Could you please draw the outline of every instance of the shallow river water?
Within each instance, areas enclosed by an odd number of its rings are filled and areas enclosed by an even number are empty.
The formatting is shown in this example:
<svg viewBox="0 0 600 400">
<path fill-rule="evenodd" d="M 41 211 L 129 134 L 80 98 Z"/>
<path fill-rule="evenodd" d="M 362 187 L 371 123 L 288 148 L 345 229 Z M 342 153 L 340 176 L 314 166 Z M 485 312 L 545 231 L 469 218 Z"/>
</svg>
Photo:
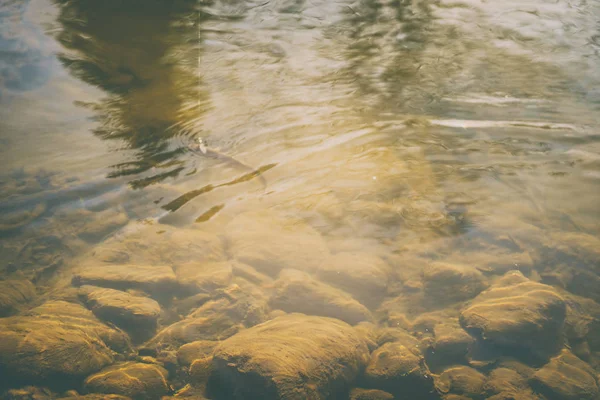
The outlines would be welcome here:
<svg viewBox="0 0 600 400">
<path fill-rule="evenodd" d="M 600 3 L 593 0 L 462 0 L 197 0 L 0 0 L 0 399 L 157 399 L 175 397 L 202 399 L 600 399 Z"/>
</svg>

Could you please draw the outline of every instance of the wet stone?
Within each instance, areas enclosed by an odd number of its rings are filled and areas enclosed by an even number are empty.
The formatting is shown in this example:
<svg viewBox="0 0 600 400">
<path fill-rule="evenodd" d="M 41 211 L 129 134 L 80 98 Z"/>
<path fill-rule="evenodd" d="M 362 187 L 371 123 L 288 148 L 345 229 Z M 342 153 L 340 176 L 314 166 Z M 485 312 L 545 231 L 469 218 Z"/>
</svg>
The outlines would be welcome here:
<svg viewBox="0 0 600 400">
<path fill-rule="evenodd" d="M 530 391 L 526 378 L 513 369 L 503 367 L 495 369 L 490 372 L 488 379 L 485 385 L 485 392 L 489 395 L 503 394 L 505 395 L 512 393 L 516 396 L 522 393 Z"/>
<path fill-rule="evenodd" d="M 564 300 L 552 287 L 527 280 L 520 272 L 511 272 L 500 279 L 497 283 L 474 299 L 472 303 L 463 309 L 460 317 L 461 325 L 468 331 L 480 336 L 484 341 L 499 346 L 511 348 L 527 352 L 534 356 L 543 358 L 555 352 L 561 344 L 563 328 L 566 314 L 566 306 Z"/>
<path fill-rule="evenodd" d="M 194 360 L 204 358 L 210 356 L 219 343 L 220 342 L 204 340 L 200 340 L 186 344 L 180 347 L 177 353 L 177 360 L 181 366 L 190 366 Z"/>
<path fill-rule="evenodd" d="M 143 400 L 157 399 L 164 395 L 168 394 L 169 388 L 167 381 L 168 373 L 164 368 L 153 364 L 128 362 L 111 366 L 87 378 L 84 383 L 84 388 L 89 392 L 124 395 L 133 398 Z"/>
<path fill-rule="evenodd" d="M 330 399 L 347 392 L 350 384 L 354 381 L 367 361 L 369 352 L 366 345 L 349 325 L 336 319 L 295 314 L 291 314 L 274 319 L 243 331 L 221 343 L 214 352 L 209 389 L 216 399 L 243 399 L 258 398 L 267 400 L 276 399 L 300 400 L 305 399 Z"/>
<path fill-rule="evenodd" d="M 140 227 L 138 221 L 124 227 L 120 233 L 97 246 L 88 261 L 91 264 L 123 264 L 127 263 L 141 265 L 161 264 L 166 265 L 174 265 L 191 261 L 200 262 L 210 262 L 223 261 L 225 257 L 223 244 L 217 235 L 195 229 L 172 228 L 164 225 L 160 226 L 161 234 L 157 234 L 158 228 L 152 225 Z"/>
<path fill-rule="evenodd" d="M 205 356 L 207 357 L 198 358 L 194 360 L 190 366 L 189 373 L 189 379 L 193 386 L 200 387 L 206 387 L 212 370 L 212 356 Z"/>
<path fill-rule="evenodd" d="M 3 376 L 15 380 L 26 379 L 30 382 L 47 382 L 51 384 L 59 384 L 60 380 L 69 381 L 80 379 L 114 362 L 114 352 L 127 354 L 130 350 L 128 338 L 124 333 L 111 328 L 101 323 L 90 311 L 79 305 L 62 301 L 52 301 L 44 304 L 22 315 L 0 319 L 0 370 Z"/>
<path fill-rule="evenodd" d="M 272 308 L 290 312 L 297 312 L 307 314 L 337 318 L 351 324 L 356 324 L 362 321 L 369 321 L 373 319 L 368 309 L 357 301 L 344 291 L 320 282 L 304 272 L 293 270 L 283 270 L 275 284 L 275 292 L 270 300 Z"/>
<path fill-rule="evenodd" d="M 435 380 L 435 387 L 442 393 L 450 393 L 470 397 L 477 398 L 481 397 L 486 380 L 486 376 L 472 368 L 465 366 L 456 366 L 444 370 Z"/>
<path fill-rule="evenodd" d="M 141 340 L 147 339 L 154 334 L 157 327 L 157 321 L 161 311 L 160 305 L 155 300 L 145 297 L 135 296 L 125 292 L 113 289 L 95 287 L 86 285 L 80 287 L 80 295 L 88 307 L 98 318 L 113 323 L 131 334 L 132 337 Z"/>
<path fill-rule="evenodd" d="M 266 300 L 260 297 L 250 295 L 237 285 L 232 285 L 214 299 L 206 302 L 185 318 L 163 329 L 142 347 L 147 351 L 153 352 L 165 349 L 174 350 L 185 344 L 200 340 L 224 340 L 242 329 L 253 326 L 266 320 L 267 314 Z"/>
<path fill-rule="evenodd" d="M 487 287 L 482 274 L 474 268 L 463 265 L 438 262 L 434 262 L 424 269 L 423 275 L 424 291 L 426 296 L 436 302 L 449 303 L 471 299 L 477 295 Z"/>
<path fill-rule="evenodd" d="M 57 394 L 46 388 L 37 387 L 33 386 L 28 386 L 23 388 L 15 389 L 11 389 L 0 395 L 0 399 L 7 400 L 51 400 L 57 398 Z"/>
<path fill-rule="evenodd" d="M 311 227 L 302 221 L 294 218 L 287 218 L 276 213 L 262 211 L 242 214 L 230 222 L 227 227 L 225 236 L 231 253 L 236 260 L 254 267 L 260 272 L 269 275 L 274 276 L 284 268 L 315 271 L 328 255 L 329 251 L 321 235 Z"/>
<path fill-rule="evenodd" d="M 36 291 L 34 285 L 29 280 L 23 279 L 9 279 L 5 280 L 0 280 L 0 318 L 14 313 L 18 310 L 20 305 L 28 302 L 35 297 Z"/>
<path fill-rule="evenodd" d="M 410 344 L 406 345 L 401 342 L 388 342 L 373 352 L 369 363 L 364 374 L 366 386 L 387 391 L 401 398 L 439 399 L 434 387 L 433 379 L 426 366 L 422 354 Z"/>
<path fill-rule="evenodd" d="M 457 319 L 452 319 L 439 324 L 433 328 L 434 334 L 434 339 L 427 355 L 428 364 L 445 365 L 463 362 L 475 340 L 472 336 L 467 333 L 460 325 Z"/>
<path fill-rule="evenodd" d="M 270 277 L 257 271 L 256 269 L 250 266 L 243 263 L 234 261 L 230 264 L 232 264 L 232 270 L 233 274 L 237 277 L 241 277 L 257 285 L 263 285 L 272 283 L 273 279 Z"/>
<path fill-rule="evenodd" d="M 598 375 L 594 369 L 564 348 L 558 356 L 552 358 L 550 362 L 536 372 L 531 379 L 530 383 L 534 390 L 538 391 L 553 400 L 576 400 L 597 399 L 600 393 L 598 383 Z"/>
<path fill-rule="evenodd" d="M 91 394 L 81 395 L 77 394 L 72 396 L 62 397 L 59 399 L 64 400 L 131 400 L 131 397 L 125 396 L 114 394 Z"/>
<path fill-rule="evenodd" d="M 197 262 L 193 261 L 176 265 L 174 268 L 181 290 L 187 294 L 210 293 L 217 289 L 228 286 L 232 278 L 232 265 L 228 262 Z"/>
<path fill-rule="evenodd" d="M 137 289 L 158 295 L 166 293 L 172 293 L 177 286 L 176 276 L 171 267 L 167 266 L 137 265 L 126 264 L 122 265 L 99 264 L 94 266 L 87 266 L 75 274 L 72 281 L 75 286 L 86 285 L 90 285 L 111 288 L 120 290 Z"/>
<path fill-rule="evenodd" d="M 388 275 L 389 265 L 377 256 L 366 253 L 353 252 L 337 253 L 331 256 L 324 261 L 318 271 L 317 275 L 320 280 L 331 285 L 339 288 L 349 293 L 361 303 L 370 306 L 376 306 L 381 300 L 386 293 L 388 282 Z"/>
<path fill-rule="evenodd" d="M 380 390 L 374 389 L 370 389 L 354 388 L 350 393 L 350 400 L 394 400 L 394 396 L 387 392 Z"/>
</svg>

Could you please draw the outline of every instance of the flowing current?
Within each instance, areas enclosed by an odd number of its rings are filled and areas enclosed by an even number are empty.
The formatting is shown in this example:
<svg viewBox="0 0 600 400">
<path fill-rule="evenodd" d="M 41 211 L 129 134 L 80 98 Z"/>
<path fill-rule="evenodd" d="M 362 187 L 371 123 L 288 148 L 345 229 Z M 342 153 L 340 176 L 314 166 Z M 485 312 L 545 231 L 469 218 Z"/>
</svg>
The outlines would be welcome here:
<svg viewBox="0 0 600 400">
<path fill-rule="evenodd" d="M 170 396 L 207 399 L 599 399 L 600 395 L 600 2 L 591 0 L 463 1 L 437 0 L 0 0 L 0 399 L 108 398 L 157 399 Z"/>
</svg>

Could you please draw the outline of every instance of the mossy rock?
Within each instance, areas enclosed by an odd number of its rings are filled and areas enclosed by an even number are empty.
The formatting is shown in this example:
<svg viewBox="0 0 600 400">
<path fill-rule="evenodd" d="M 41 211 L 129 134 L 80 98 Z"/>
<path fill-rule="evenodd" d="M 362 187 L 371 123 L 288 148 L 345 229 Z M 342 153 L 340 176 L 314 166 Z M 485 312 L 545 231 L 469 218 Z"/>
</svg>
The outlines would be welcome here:
<svg viewBox="0 0 600 400">
<path fill-rule="evenodd" d="M 114 361 L 115 352 L 126 353 L 131 351 L 129 339 L 123 332 L 110 328 L 99 321 L 90 311 L 79 305 L 62 301 L 52 301 L 44 304 L 22 315 L 0 319 L 0 374 L 8 380 L 47 383 L 53 385 L 62 382 L 73 382 L 99 370 Z"/>
<path fill-rule="evenodd" d="M 463 309 L 460 316 L 461 325 L 467 330 L 478 336 L 485 341 L 494 345 L 513 349 L 516 354 L 523 353 L 543 359 L 556 352 L 562 344 L 563 330 L 566 314 L 566 305 L 564 300 L 552 287 L 531 281 L 526 278 L 519 272 L 511 272 L 500 279 L 497 283 L 474 299 L 471 304 Z"/>
<path fill-rule="evenodd" d="M 531 386 L 537 391 L 543 394 L 551 400 L 580 400 L 597 399 L 600 394 L 598 383 L 598 375 L 596 371 L 586 363 L 571 353 L 569 350 L 563 349 L 561 353 L 550 360 L 551 361 L 534 374 L 530 381 Z"/>
<path fill-rule="evenodd" d="M 106 368 L 95 374 L 88 377 L 84 383 L 84 388 L 89 392 L 108 394 L 116 394 L 130 397 L 135 399 L 144 400 L 158 399 L 162 396 L 168 394 L 170 390 L 169 386 L 167 382 L 168 374 L 166 370 L 158 365 L 132 362 L 117 364 Z"/>
<path fill-rule="evenodd" d="M 443 371 L 440 375 L 435 378 L 435 386 L 441 393 L 461 395 L 475 399 L 480 399 L 484 398 L 484 386 L 486 382 L 486 376 L 471 367 L 465 366 L 454 366 Z"/>
<path fill-rule="evenodd" d="M 487 288 L 483 275 L 475 268 L 460 264 L 454 264 L 439 262 L 434 262 L 425 268 L 423 275 L 423 286 L 426 297 L 439 305 L 440 303 L 444 304 L 467 300 L 476 296 L 482 291 Z"/>
<path fill-rule="evenodd" d="M 274 308 L 289 312 L 296 312 L 313 315 L 337 318 L 351 324 L 356 324 L 362 321 L 369 321 L 373 319 L 369 310 L 346 292 L 316 280 L 306 273 L 300 271 L 287 269 L 282 271 L 279 278 L 275 284 L 275 292 L 270 300 L 270 305 Z"/>
<path fill-rule="evenodd" d="M 173 293 L 178 286 L 176 276 L 171 267 L 166 265 L 102 264 L 85 266 L 74 274 L 72 281 L 75 286 L 88 285 L 110 288 L 121 290 L 136 289 L 163 297 L 165 293 Z"/>
<path fill-rule="evenodd" d="M 85 285 L 80 290 L 80 295 L 84 300 L 87 305 L 98 318 L 113 323 L 131 334 L 131 336 L 139 340 L 145 340 L 152 336 L 156 330 L 157 326 L 157 321 L 161 311 L 160 305 L 154 300 L 147 297 L 134 296 L 126 292 L 113 289 L 102 288 Z"/>
<path fill-rule="evenodd" d="M 369 353 L 367 346 L 351 326 L 337 319 L 296 314 L 289 314 L 245 330 L 222 342 L 215 351 L 212 361 L 212 371 L 209 383 L 209 392 L 217 399 L 229 399 L 233 400 L 257 398 L 271 400 L 331 399 L 348 392 L 351 383 L 355 380 L 367 361 Z"/>
<path fill-rule="evenodd" d="M 364 375 L 365 382 L 367 387 L 381 389 L 391 393 L 398 397 L 403 398 L 438 399 L 439 397 L 434 387 L 433 377 L 426 366 L 422 355 L 417 348 L 413 346 L 412 341 L 406 342 L 400 340 L 386 343 L 372 353 Z"/>
<path fill-rule="evenodd" d="M 381 390 L 375 389 L 370 389 L 354 388 L 350 393 L 350 400 L 394 400 L 394 396 L 390 393 Z"/>
</svg>

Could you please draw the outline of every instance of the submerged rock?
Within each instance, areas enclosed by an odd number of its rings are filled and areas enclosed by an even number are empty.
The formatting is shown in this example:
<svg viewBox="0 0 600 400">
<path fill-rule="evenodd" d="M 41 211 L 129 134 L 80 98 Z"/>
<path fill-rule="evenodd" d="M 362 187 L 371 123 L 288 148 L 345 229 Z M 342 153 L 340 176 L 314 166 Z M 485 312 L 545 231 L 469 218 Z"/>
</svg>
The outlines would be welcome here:
<svg viewBox="0 0 600 400">
<path fill-rule="evenodd" d="M 345 292 L 316 280 L 306 273 L 295 270 L 283 270 L 275 284 L 275 292 L 271 298 L 270 303 L 273 308 L 278 308 L 287 312 L 298 312 L 306 314 L 337 318 L 351 324 L 372 320 L 369 310 Z"/>
<path fill-rule="evenodd" d="M 356 334 L 353 328 L 345 323 L 336 319 L 295 314 L 289 314 L 243 331 L 221 343 L 214 353 L 209 388 L 216 399 L 243 399 L 258 398 L 266 400 L 275 399 L 297 400 L 310 399 L 329 399 L 346 392 L 368 359 L 368 347 Z"/>
<path fill-rule="evenodd" d="M 272 283 L 273 279 L 270 277 L 257 271 L 256 269 L 248 265 L 238 262 L 234 261 L 232 264 L 232 269 L 233 273 L 236 277 L 240 277 L 245 279 L 250 282 L 257 285 L 263 285 Z"/>
<path fill-rule="evenodd" d="M 393 400 L 394 396 L 387 392 L 381 390 L 373 389 L 368 389 L 354 388 L 350 393 L 350 400 Z"/>
<path fill-rule="evenodd" d="M 85 285 L 81 288 L 80 293 L 87 305 L 98 318 L 113 323 L 128 332 L 135 338 L 141 340 L 147 339 L 153 335 L 157 327 L 157 321 L 161 311 L 160 305 L 155 300 L 145 297 L 135 296 L 125 292 L 113 289 L 102 288 Z"/>
<path fill-rule="evenodd" d="M 474 342 L 474 338 L 465 331 L 460 325 L 458 320 L 455 317 L 454 319 L 446 321 L 435 326 L 434 331 L 435 336 L 432 348 L 435 353 L 437 360 L 441 361 L 445 360 L 446 362 L 459 361 L 463 360 L 469 351 Z"/>
<path fill-rule="evenodd" d="M 217 289 L 228 286 L 232 278 L 232 266 L 230 262 L 197 262 L 193 261 L 176 265 L 174 269 L 180 286 L 183 291 L 188 294 L 210 293 Z"/>
<path fill-rule="evenodd" d="M 131 400 L 130 397 L 114 394 L 88 394 L 84 395 L 78 395 L 63 397 L 59 398 L 62 400 Z"/>
<path fill-rule="evenodd" d="M 23 279 L 9 279 L 5 280 L 0 280 L 0 317 L 9 315 L 17 311 L 20 305 L 28 302 L 35 297 L 36 291 L 34 285 L 29 280 Z"/>
<path fill-rule="evenodd" d="M 58 397 L 57 395 L 50 390 L 46 388 L 37 387 L 33 386 L 27 386 L 22 388 L 8 390 L 2 394 L 0 394 L 0 398 L 4 400 L 52 400 Z"/>
<path fill-rule="evenodd" d="M 200 340 L 224 340 L 244 328 L 253 326 L 266 320 L 267 314 L 266 300 L 258 296 L 250 295 L 237 285 L 233 285 L 211 300 L 207 301 L 184 319 L 169 326 L 160 331 L 156 336 L 143 346 L 144 349 L 152 352 L 167 349 L 174 350 L 185 344 Z"/>
<path fill-rule="evenodd" d="M 556 351 L 562 343 L 562 336 L 566 313 L 565 301 L 552 287 L 530 281 L 519 272 L 511 272 L 500 279 L 497 283 L 474 299 L 472 303 L 461 311 L 460 322 L 464 328 L 480 336 L 484 341 L 500 346 L 521 350 L 538 357 L 544 358 Z"/>
<path fill-rule="evenodd" d="M 562 352 L 534 374 L 530 381 L 532 387 L 550 399 L 565 400 L 576 400 L 597 399 L 599 395 L 598 376 L 595 370 L 586 363 L 575 356 L 569 350 L 563 349 Z"/>
<path fill-rule="evenodd" d="M 435 380 L 435 387 L 442 393 L 448 393 L 467 396 L 473 398 L 482 397 L 484 385 L 485 385 L 486 379 L 485 375 L 472 368 L 465 366 L 457 366 L 444 370 Z"/>
<path fill-rule="evenodd" d="M 185 366 L 190 366 L 194 360 L 198 359 L 202 359 L 212 355 L 216 346 L 220 343 L 216 341 L 200 340 L 186 344 L 180 347 L 177 353 L 177 359 L 180 365 Z"/>
<path fill-rule="evenodd" d="M 369 387 L 382 389 L 391 393 L 398 397 L 404 398 L 435 399 L 439 398 L 434 386 L 432 377 L 420 352 L 410 344 L 406 344 L 402 342 L 388 342 L 373 352 L 369 363 L 364 374 L 365 383 Z"/>
<path fill-rule="evenodd" d="M 84 383 L 85 389 L 89 392 L 124 395 L 133 398 L 143 400 L 157 399 L 164 395 L 168 394 L 169 388 L 167 381 L 168 374 L 165 369 L 157 365 L 131 362 L 111 366 L 87 378 Z"/>
<path fill-rule="evenodd" d="M 23 315 L 0 319 L 0 369 L 2 376 L 16 381 L 25 380 L 29 382 L 46 382 L 59 385 L 61 380 L 68 381 L 80 379 L 114 362 L 114 351 L 126 353 L 130 350 L 128 339 L 126 335 L 101 323 L 90 311 L 79 305 L 62 301 L 53 301 L 44 304 Z"/>
<path fill-rule="evenodd" d="M 349 293 L 363 304 L 371 306 L 376 306 L 385 295 L 387 290 L 389 265 L 383 261 L 380 257 L 366 253 L 352 252 L 340 253 L 331 256 L 324 261 L 318 271 L 317 275 L 322 281 L 339 288 Z"/>
<path fill-rule="evenodd" d="M 517 398 L 522 395 L 527 394 L 533 397 L 526 378 L 516 371 L 510 368 L 502 367 L 492 370 L 485 385 L 485 392 L 488 396 L 493 395 L 505 396 L 501 398 L 504 398 L 510 394 L 511 394 Z"/>
<path fill-rule="evenodd" d="M 131 265 L 127 264 L 123 265 L 100 264 L 93 266 L 87 266 L 75 274 L 72 279 L 73 284 L 77 286 L 84 285 L 90 285 L 111 288 L 120 290 L 137 289 L 158 295 L 164 296 L 165 293 L 173 293 L 177 285 L 176 277 L 171 267 L 167 266 L 137 265 Z"/>
<path fill-rule="evenodd" d="M 228 224 L 225 235 L 231 253 L 235 259 L 243 263 L 250 265 L 263 273 L 274 276 L 284 268 L 289 268 L 301 270 L 316 270 L 324 259 L 329 255 L 329 251 L 324 240 L 318 232 L 302 221 L 294 218 L 286 218 L 281 215 L 271 212 L 262 211 L 245 213 L 237 217 Z"/>
<path fill-rule="evenodd" d="M 434 262 L 424 269 L 423 276 L 423 284 L 425 295 L 436 303 L 448 303 L 467 300 L 476 296 L 487 287 L 482 274 L 474 268 L 463 265 L 438 262 Z"/>
</svg>

